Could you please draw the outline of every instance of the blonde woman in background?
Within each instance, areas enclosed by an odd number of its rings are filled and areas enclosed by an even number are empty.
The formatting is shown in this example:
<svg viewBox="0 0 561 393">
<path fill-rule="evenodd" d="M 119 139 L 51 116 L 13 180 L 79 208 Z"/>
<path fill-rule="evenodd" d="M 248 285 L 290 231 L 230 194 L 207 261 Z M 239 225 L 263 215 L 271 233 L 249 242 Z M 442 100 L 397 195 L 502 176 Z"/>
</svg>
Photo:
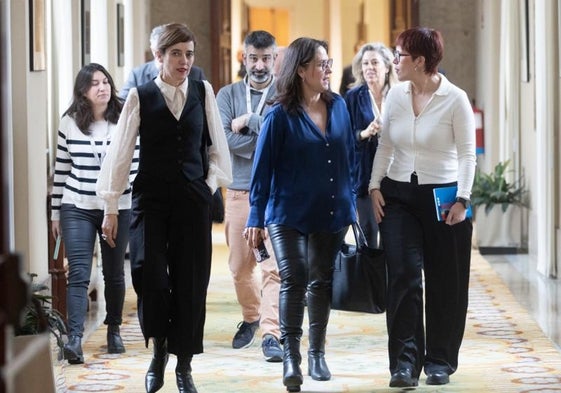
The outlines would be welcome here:
<svg viewBox="0 0 561 393">
<path fill-rule="evenodd" d="M 391 87 L 398 82 L 393 63 L 394 57 L 391 51 L 381 43 L 368 43 L 361 46 L 354 58 L 352 64 L 353 74 L 356 80 L 345 96 L 346 101 L 356 141 L 355 162 L 356 176 L 354 185 L 356 193 L 357 211 L 360 225 L 371 247 L 378 247 L 378 225 L 375 218 L 371 200 L 369 196 L 368 189 L 372 167 L 378 144 L 379 132 L 381 128 L 381 117 L 384 107 L 385 98 Z"/>
</svg>

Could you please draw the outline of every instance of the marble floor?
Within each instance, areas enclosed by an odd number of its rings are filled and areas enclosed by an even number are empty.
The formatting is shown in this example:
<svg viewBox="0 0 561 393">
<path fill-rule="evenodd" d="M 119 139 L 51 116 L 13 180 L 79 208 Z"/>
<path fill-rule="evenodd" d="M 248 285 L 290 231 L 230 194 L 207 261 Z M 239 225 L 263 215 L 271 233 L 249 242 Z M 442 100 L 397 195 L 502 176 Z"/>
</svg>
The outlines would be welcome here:
<svg viewBox="0 0 561 393">
<path fill-rule="evenodd" d="M 536 271 L 536 260 L 527 254 L 515 254 L 511 255 L 484 255 L 485 259 L 491 264 L 494 269 L 501 277 L 519 303 L 528 310 L 529 314 L 533 317 L 548 338 L 561 350 L 561 278 L 554 279 L 545 277 Z"/>
</svg>

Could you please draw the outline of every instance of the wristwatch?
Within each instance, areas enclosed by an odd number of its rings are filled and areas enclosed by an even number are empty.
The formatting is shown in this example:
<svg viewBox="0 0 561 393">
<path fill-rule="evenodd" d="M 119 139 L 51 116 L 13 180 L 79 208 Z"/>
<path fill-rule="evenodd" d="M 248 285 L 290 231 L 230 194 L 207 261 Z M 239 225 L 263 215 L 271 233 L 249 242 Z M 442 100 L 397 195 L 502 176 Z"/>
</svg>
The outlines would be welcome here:
<svg viewBox="0 0 561 393">
<path fill-rule="evenodd" d="M 468 199 L 463 198 L 461 197 L 457 197 L 455 200 L 455 202 L 457 202 L 461 203 L 464 207 L 466 209 L 471 205 L 471 201 Z"/>
</svg>

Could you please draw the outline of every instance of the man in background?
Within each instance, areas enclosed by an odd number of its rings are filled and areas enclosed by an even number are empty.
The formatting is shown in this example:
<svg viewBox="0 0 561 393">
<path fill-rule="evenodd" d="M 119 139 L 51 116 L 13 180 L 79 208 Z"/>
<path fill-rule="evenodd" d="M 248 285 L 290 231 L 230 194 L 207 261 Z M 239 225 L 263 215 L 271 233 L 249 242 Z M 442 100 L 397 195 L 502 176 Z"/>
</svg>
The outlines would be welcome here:
<svg viewBox="0 0 561 393">
<path fill-rule="evenodd" d="M 353 83 L 355 82 L 355 78 L 353 74 L 352 65 L 352 61 L 351 64 L 347 65 L 343 70 L 341 81 L 339 89 L 339 94 L 344 97 L 346 93 L 350 88 Z M 354 46 L 354 55 L 355 57 L 361 47 L 365 42 L 360 40 Z"/>
<path fill-rule="evenodd" d="M 262 349 L 265 359 L 270 362 L 281 362 L 283 353 L 279 341 L 280 334 L 278 315 L 280 280 L 276 261 L 272 252 L 272 246 L 269 238 L 264 243 L 270 254 L 270 258 L 259 262 L 261 277 L 257 278 L 255 272 L 258 263 L 253 251 L 242 236 L 249 213 L 249 193 L 252 167 L 256 145 L 264 115 L 269 107 L 268 103 L 275 94 L 274 77 L 273 72 L 276 54 L 276 40 L 269 32 L 259 30 L 251 32 L 245 39 L 242 59 L 247 73 L 242 80 L 221 88 L 217 95 L 217 100 L 231 156 L 233 180 L 226 192 L 225 211 L 225 228 L 226 240 L 230 250 L 229 265 L 233 279 L 238 301 L 241 305 L 243 318 L 231 343 L 234 349 L 247 348 L 253 343 L 256 330 L 260 327 L 262 336 Z"/>
<path fill-rule="evenodd" d="M 154 79 L 158 74 L 160 69 L 160 65 L 157 60 L 155 55 L 157 48 L 158 40 L 164 28 L 164 25 L 160 25 L 153 28 L 150 35 L 150 48 L 154 58 L 151 61 L 147 62 L 140 66 L 136 67 L 131 71 L 127 80 L 118 95 L 124 100 L 127 98 L 129 90 L 133 87 L 137 87 L 146 83 Z M 197 80 L 206 80 L 203 70 L 199 67 L 193 65 L 190 73 L 187 77 Z"/>
</svg>

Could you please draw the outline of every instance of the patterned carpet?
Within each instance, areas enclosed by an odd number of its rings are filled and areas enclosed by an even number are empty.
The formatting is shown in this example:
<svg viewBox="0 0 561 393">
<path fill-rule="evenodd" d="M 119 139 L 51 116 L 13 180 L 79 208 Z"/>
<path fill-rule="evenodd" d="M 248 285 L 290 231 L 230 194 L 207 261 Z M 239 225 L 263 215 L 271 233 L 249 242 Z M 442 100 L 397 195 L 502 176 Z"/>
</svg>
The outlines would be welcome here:
<svg viewBox="0 0 561 393">
<path fill-rule="evenodd" d="M 478 253 L 474 252 L 473 257 L 469 315 L 465 338 L 460 356 L 460 368 L 451 378 L 451 383 L 441 387 L 427 386 L 423 375 L 417 392 L 561 392 L 561 354 L 543 334 L 537 325 L 513 297 L 492 268 Z M 196 356 L 193 361 L 193 374 L 199 393 L 283 392 L 281 364 L 264 362 L 258 339 L 249 349 L 235 350 L 231 348 L 231 339 L 241 315 L 227 266 L 227 248 L 222 244 L 215 248 L 211 281 L 209 292 L 204 354 Z M 331 381 L 317 382 L 306 376 L 301 392 L 346 392 L 363 393 L 401 391 L 388 388 L 389 378 L 384 315 L 372 315 L 332 311 L 328 331 L 327 358 L 333 377 Z M 151 349 L 145 349 L 136 316 L 134 292 L 129 289 L 126 300 L 126 320 L 121 331 L 128 351 L 122 355 L 109 355 L 105 353 L 105 326 L 93 333 L 84 346 L 86 364 L 65 367 L 66 388 L 68 392 L 144 392 L 144 376 L 151 357 Z M 164 386 L 160 392 L 177 392 L 174 373 L 175 357 L 170 357 Z M 302 354 L 307 350 L 307 342 L 304 338 Z M 303 372 L 307 371 L 304 357 Z"/>
</svg>

